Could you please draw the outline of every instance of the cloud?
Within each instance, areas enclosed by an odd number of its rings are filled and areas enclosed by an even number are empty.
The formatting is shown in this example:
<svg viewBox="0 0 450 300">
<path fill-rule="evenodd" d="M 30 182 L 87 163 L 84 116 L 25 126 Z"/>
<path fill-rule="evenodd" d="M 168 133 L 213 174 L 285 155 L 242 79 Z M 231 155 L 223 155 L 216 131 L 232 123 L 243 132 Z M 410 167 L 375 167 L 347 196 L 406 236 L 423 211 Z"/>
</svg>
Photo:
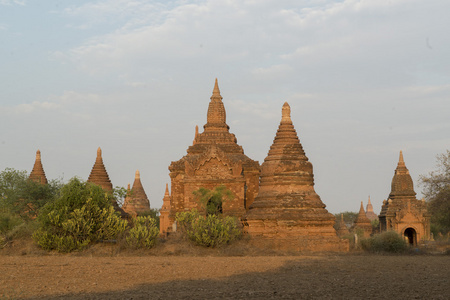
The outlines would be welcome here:
<svg viewBox="0 0 450 300">
<path fill-rule="evenodd" d="M 24 6 L 26 5 L 26 1 L 14 0 L 0 0 L 0 5 L 10 6 L 13 5 L 17 5 Z"/>
</svg>

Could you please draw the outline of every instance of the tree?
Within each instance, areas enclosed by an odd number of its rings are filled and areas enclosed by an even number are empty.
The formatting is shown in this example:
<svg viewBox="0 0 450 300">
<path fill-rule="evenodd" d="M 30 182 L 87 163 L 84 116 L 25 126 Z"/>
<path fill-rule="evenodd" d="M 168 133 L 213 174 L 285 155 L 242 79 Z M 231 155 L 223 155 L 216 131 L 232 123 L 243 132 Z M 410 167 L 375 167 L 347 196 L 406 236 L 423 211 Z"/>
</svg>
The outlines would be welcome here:
<svg viewBox="0 0 450 300">
<path fill-rule="evenodd" d="M 46 184 L 41 184 L 29 179 L 26 171 L 19 171 L 11 168 L 7 168 L 0 173 L 0 208 L 2 211 L 11 213 L 16 215 L 20 215 L 24 219 L 37 217 L 38 212 L 45 204 L 54 200 L 62 184 L 57 180 L 53 180 Z"/>
<path fill-rule="evenodd" d="M 47 204 L 42 208 L 41 213 L 38 218 L 41 227 L 33 234 L 33 238 L 39 246 L 50 251 L 54 249 L 60 252 L 67 252 L 84 249 L 91 243 L 100 240 L 106 240 L 113 239 L 126 230 L 128 226 L 127 221 L 121 219 L 114 209 L 112 203 L 113 195 L 105 191 L 99 186 L 88 182 L 84 182 L 77 178 L 72 178 L 67 184 L 62 187 L 58 198 L 54 201 Z"/>
<path fill-rule="evenodd" d="M 445 234 L 450 231 L 450 152 L 448 149 L 445 153 L 437 155 L 437 170 L 430 172 L 427 176 L 425 175 L 420 176 L 421 185 L 424 187 L 423 192 L 428 205 L 428 210 L 431 215 L 431 229 L 434 234 L 440 233 Z"/>
<path fill-rule="evenodd" d="M 336 230 L 337 230 L 341 221 L 341 215 L 342 213 L 344 221 L 347 226 L 347 228 L 351 228 L 353 225 L 358 215 L 358 213 L 356 212 L 351 212 L 347 211 L 345 212 L 335 214 L 336 221 L 334 226 Z"/>
<path fill-rule="evenodd" d="M 221 186 L 216 187 L 212 190 L 207 189 L 202 187 L 198 190 L 193 192 L 194 195 L 197 201 L 206 212 L 207 215 L 214 214 L 212 215 L 217 215 L 222 213 L 222 205 L 224 201 L 232 200 L 234 196 L 231 191 L 227 189 L 224 185 L 219 185 Z"/>
</svg>

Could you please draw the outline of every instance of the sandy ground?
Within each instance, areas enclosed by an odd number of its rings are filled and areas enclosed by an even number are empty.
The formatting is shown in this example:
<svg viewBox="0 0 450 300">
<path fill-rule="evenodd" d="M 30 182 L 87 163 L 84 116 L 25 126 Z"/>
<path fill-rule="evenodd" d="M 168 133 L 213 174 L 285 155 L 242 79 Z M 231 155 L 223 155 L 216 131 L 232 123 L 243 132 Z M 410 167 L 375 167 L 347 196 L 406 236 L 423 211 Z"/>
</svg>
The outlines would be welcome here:
<svg viewBox="0 0 450 300">
<path fill-rule="evenodd" d="M 450 299 L 450 256 L 407 255 L 402 256 L 347 254 L 342 255 L 288 256 L 226 257 L 159 256 L 95 257 L 61 255 L 49 256 L 0 256 L 0 299 L 199 299 L 384 299 Z"/>
</svg>

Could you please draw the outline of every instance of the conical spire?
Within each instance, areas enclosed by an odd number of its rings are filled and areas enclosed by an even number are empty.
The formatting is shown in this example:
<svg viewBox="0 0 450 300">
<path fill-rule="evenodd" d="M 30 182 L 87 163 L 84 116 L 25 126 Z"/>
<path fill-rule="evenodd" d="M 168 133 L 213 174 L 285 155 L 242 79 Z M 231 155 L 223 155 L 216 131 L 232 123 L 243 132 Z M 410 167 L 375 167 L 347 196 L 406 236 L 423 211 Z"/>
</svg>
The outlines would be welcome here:
<svg viewBox="0 0 450 300">
<path fill-rule="evenodd" d="M 400 151 L 399 157 L 399 161 L 392 180 L 391 187 L 391 192 L 388 198 L 395 199 L 396 197 L 407 196 L 415 196 L 416 194 L 414 190 L 413 183 L 410 173 L 405 164 L 402 151 Z"/>
<path fill-rule="evenodd" d="M 38 149 L 36 153 L 36 156 L 35 163 L 31 172 L 29 178 L 30 179 L 36 182 L 43 184 L 47 184 L 48 182 L 42 165 L 41 158 L 41 153 L 39 149 Z"/>
<path fill-rule="evenodd" d="M 168 198 L 169 194 L 168 183 L 166 183 L 165 196 L 166 197 L 167 196 Z"/>
<path fill-rule="evenodd" d="M 135 200 L 138 199 L 148 203 L 148 198 L 145 192 L 140 179 L 140 173 L 138 169 L 135 173 L 135 179 L 132 188 L 132 196 Z"/>
<path fill-rule="evenodd" d="M 97 155 L 96 160 L 87 181 L 96 184 L 100 186 L 105 190 L 108 191 L 112 191 L 113 187 L 113 186 L 110 180 L 102 159 L 102 151 L 100 147 L 99 147 L 97 151 Z"/>
<path fill-rule="evenodd" d="M 218 85 L 218 81 L 216 77 L 215 79 L 215 83 L 213 91 L 213 94 L 211 98 L 214 97 L 220 98 L 221 101 L 223 99 L 220 94 L 220 91 Z"/>
<path fill-rule="evenodd" d="M 222 97 L 219 90 L 217 78 L 216 78 L 212 96 L 211 96 L 207 114 L 207 122 L 204 126 L 205 131 L 228 131 L 229 127 L 226 123 L 226 112 L 222 101 Z"/>
<path fill-rule="evenodd" d="M 337 235 L 341 237 L 346 235 L 349 234 L 349 231 L 345 223 L 343 216 L 343 214 L 341 214 L 341 218 L 337 231 Z"/>
<path fill-rule="evenodd" d="M 165 193 L 163 198 L 163 202 L 162 209 L 160 210 L 169 211 L 170 207 L 170 195 L 169 190 L 167 182 L 166 184 Z"/>
<path fill-rule="evenodd" d="M 368 198 L 368 204 L 366 206 L 366 215 L 368 219 L 372 221 L 379 218 L 378 217 L 375 213 L 374 214 L 372 203 L 371 205 L 370 195 Z"/>
<path fill-rule="evenodd" d="M 127 193 L 128 195 L 125 200 L 122 208 L 125 212 L 131 215 L 136 215 L 143 212 L 150 210 L 149 201 L 141 182 L 139 169 L 135 171 L 135 179 L 131 190 Z M 129 191 L 129 184 L 128 189 Z"/>
<path fill-rule="evenodd" d="M 367 224 L 367 222 L 370 226 L 370 220 L 367 218 L 365 210 L 364 211 L 363 201 L 361 201 L 360 209 L 357 217 L 355 221 L 355 224 L 359 225 L 360 224 Z"/>
<path fill-rule="evenodd" d="M 291 120 L 289 103 L 285 103 L 282 108 L 281 121 L 273 143 L 261 167 L 260 186 L 259 192 L 243 220 L 245 227 L 245 231 L 249 233 L 256 242 L 260 239 L 265 240 L 263 244 L 278 243 L 287 249 L 302 249 L 314 251 L 319 248 L 325 248 L 338 250 L 340 243 L 333 226 L 336 220 L 334 216 L 326 210 L 324 204 L 314 189 L 313 172 L 312 164 L 308 160 L 301 145 Z"/>
<path fill-rule="evenodd" d="M 285 164 L 285 177 L 283 179 L 285 185 L 290 178 L 299 184 L 313 186 L 314 184 L 312 164 L 308 160 L 306 156 L 290 117 L 290 106 L 286 101 L 282 108 L 282 116 L 278 130 L 268 153 L 268 155 L 265 159 L 266 164 L 272 161 L 276 161 L 280 164 Z M 263 171 L 261 175 L 261 185 L 264 185 L 265 172 Z M 292 164 L 293 160 L 297 163 Z M 297 169 L 293 168 L 296 164 Z M 272 169 L 273 172 L 276 169 Z"/>
</svg>

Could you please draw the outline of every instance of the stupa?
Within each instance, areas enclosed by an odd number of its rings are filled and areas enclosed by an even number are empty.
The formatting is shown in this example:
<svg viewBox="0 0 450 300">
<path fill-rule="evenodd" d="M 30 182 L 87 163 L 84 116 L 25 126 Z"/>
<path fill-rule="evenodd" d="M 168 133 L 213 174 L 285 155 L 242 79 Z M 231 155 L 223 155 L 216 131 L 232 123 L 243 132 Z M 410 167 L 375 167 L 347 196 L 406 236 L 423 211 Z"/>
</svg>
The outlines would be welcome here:
<svg viewBox="0 0 450 300">
<path fill-rule="evenodd" d="M 97 151 L 97 157 L 87 181 L 95 184 L 100 186 L 106 191 L 111 191 L 113 190 L 113 186 L 110 180 L 102 159 L 102 151 L 100 147 L 99 147 Z"/>
<path fill-rule="evenodd" d="M 138 169 L 135 174 L 135 178 L 131 191 L 128 185 L 128 192 L 123 205 L 122 208 L 125 212 L 131 215 L 139 215 L 139 214 L 150 210 L 149 200 L 142 185 L 140 178 L 140 174 Z"/>
<path fill-rule="evenodd" d="M 416 199 L 412 178 L 405 164 L 402 151 L 400 150 L 399 161 L 392 180 L 390 193 L 387 201 L 383 201 L 382 208 L 379 217 L 381 231 L 393 230 L 405 237 L 409 243 L 414 245 L 421 241 L 430 240 L 430 216 L 427 210 L 425 201 Z"/>
<path fill-rule="evenodd" d="M 349 234 L 349 231 L 346 224 L 345 223 L 343 216 L 343 214 L 341 214 L 341 219 L 338 225 L 337 234 L 340 237 L 342 237 Z"/>
<path fill-rule="evenodd" d="M 366 214 L 367 218 L 371 221 L 377 220 L 378 218 L 378 216 L 374 213 L 372 204 L 371 203 L 370 196 L 369 196 L 367 205 L 366 206 Z"/>
<path fill-rule="evenodd" d="M 41 160 L 41 153 L 39 149 L 38 151 L 37 149 L 35 162 L 32 170 L 29 176 L 29 179 L 38 183 L 44 184 L 48 183 L 43 167 Z"/>
<path fill-rule="evenodd" d="M 333 226 L 335 222 L 335 217 L 325 209 L 324 204 L 314 189 L 313 167 L 306 156 L 293 125 L 290 115 L 290 107 L 286 101 L 282 109 L 282 118 L 273 143 L 261 167 L 261 173 L 259 193 L 243 219 L 244 231 L 250 235 L 252 244 L 257 247 L 283 250 L 304 251 L 348 251 L 349 244 L 347 240 L 340 240 Z"/>
<path fill-rule="evenodd" d="M 220 92 L 217 79 L 216 80 L 207 113 L 207 123 L 203 126 L 204 131 L 199 134 L 197 126 L 193 143 L 187 150 L 187 154 L 179 160 L 171 163 L 169 167 L 171 182 L 171 195 L 169 219 L 170 227 L 174 221 L 176 212 L 188 211 L 195 208 L 204 213 L 206 212 L 195 199 L 193 192 L 201 188 L 211 189 L 223 185 L 233 193 L 233 199 L 222 203 L 222 210 L 224 215 L 242 216 L 254 200 L 258 192 L 260 166 L 258 162 L 251 159 L 245 155 L 242 147 L 238 145 L 235 135 L 229 132 L 229 127 L 226 122 L 226 113 Z M 167 229 L 163 228 L 163 232 Z"/>
<path fill-rule="evenodd" d="M 361 204 L 359 212 L 353 226 L 353 231 L 357 231 L 360 230 L 363 232 L 363 236 L 365 237 L 369 237 L 372 233 L 372 227 L 370 219 L 366 216 L 366 212 L 364 210 L 363 203 L 361 200 Z"/>
<path fill-rule="evenodd" d="M 160 210 L 160 234 L 163 235 L 167 235 L 168 232 L 170 232 L 170 226 L 171 226 L 169 218 L 170 208 L 170 196 L 168 186 L 168 184 L 166 184 L 165 194 L 164 194 L 162 207 Z"/>
</svg>

